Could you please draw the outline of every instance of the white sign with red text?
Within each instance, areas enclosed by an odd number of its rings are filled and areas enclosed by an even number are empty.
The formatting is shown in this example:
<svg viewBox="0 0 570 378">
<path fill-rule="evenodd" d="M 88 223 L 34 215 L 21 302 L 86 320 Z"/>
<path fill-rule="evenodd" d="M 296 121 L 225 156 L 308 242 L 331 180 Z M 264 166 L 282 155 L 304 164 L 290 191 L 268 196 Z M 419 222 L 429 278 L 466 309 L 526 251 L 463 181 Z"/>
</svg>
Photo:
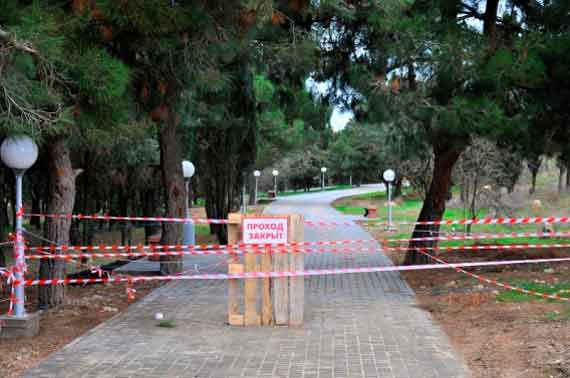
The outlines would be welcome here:
<svg viewBox="0 0 570 378">
<path fill-rule="evenodd" d="M 243 239 L 243 243 L 250 244 L 279 244 L 288 242 L 288 217 L 279 217 L 254 217 L 252 218 L 244 218 L 242 227 Z"/>
</svg>

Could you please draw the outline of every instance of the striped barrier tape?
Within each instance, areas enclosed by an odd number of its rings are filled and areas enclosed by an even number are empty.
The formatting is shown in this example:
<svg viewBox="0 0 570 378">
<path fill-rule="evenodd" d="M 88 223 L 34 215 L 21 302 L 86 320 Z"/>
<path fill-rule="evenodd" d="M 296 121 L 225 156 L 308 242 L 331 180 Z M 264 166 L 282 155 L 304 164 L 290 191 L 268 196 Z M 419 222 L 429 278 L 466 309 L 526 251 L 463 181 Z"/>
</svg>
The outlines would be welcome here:
<svg viewBox="0 0 570 378">
<path fill-rule="evenodd" d="M 13 282 L 14 286 L 32 286 L 55 285 L 80 284 L 109 283 L 121 283 L 128 282 L 132 283 L 150 281 L 196 280 L 217 280 L 238 279 L 261 278 L 278 278 L 302 276 L 312 276 L 365 273 L 405 271 L 428 270 L 464 267 L 476 267 L 542 263 L 565 262 L 570 262 L 570 258 L 551 258 L 545 259 L 508 260 L 502 261 L 450 263 L 446 265 L 440 263 L 436 264 L 401 266 L 389 266 L 369 267 L 347 268 L 325 269 L 310 269 L 299 271 L 261 272 L 231 273 L 212 273 L 191 275 L 155 276 L 143 276 L 88 278 L 44 279 L 30 280 L 16 280 Z"/>
<path fill-rule="evenodd" d="M 26 217 L 34 217 L 58 219 L 96 220 L 113 221 L 138 221 L 161 222 L 186 223 L 203 224 L 230 224 L 229 220 L 223 219 L 212 219 L 190 218 L 153 217 L 141 217 L 119 216 L 101 215 L 95 214 L 91 215 L 77 214 L 25 214 Z"/>
<path fill-rule="evenodd" d="M 376 246 L 355 248 L 351 248 L 347 247 L 343 248 L 302 248 L 294 247 L 290 248 L 284 247 L 262 247 L 250 249 L 236 249 L 230 248 L 226 249 L 167 251 L 157 252 L 153 251 L 149 252 L 126 252 L 92 253 L 58 254 L 48 253 L 37 255 L 30 255 L 24 257 L 29 260 L 58 259 L 66 260 L 82 258 L 146 257 L 175 256 L 220 255 L 241 255 L 248 254 L 283 253 L 302 253 L 306 254 L 315 253 L 345 253 L 358 252 L 356 253 L 391 251 L 405 251 L 421 249 L 447 252 L 454 251 L 473 251 L 506 250 L 549 249 L 557 249 L 570 248 L 570 243 L 557 244 L 508 244 L 504 245 L 442 246 L 435 246 L 380 247 Z"/>
<path fill-rule="evenodd" d="M 512 218 L 497 218 L 463 219 L 455 220 L 449 219 L 445 219 L 433 221 L 405 222 L 393 222 L 393 224 L 414 225 L 521 225 L 544 224 L 551 224 L 570 223 L 570 217 L 555 217 L 551 216 L 549 217 L 534 217 Z M 363 220 L 363 223 L 369 223 L 387 225 L 389 224 L 383 221 L 367 220 Z"/>
<path fill-rule="evenodd" d="M 457 272 L 465 274 L 479 281 L 492 285 L 504 288 L 505 289 L 519 292 L 525 294 L 540 297 L 546 299 L 551 299 L 563 301 L 570 302 L 570 298 L 563 297 L 559 294 L 547 294 L 538 292 L 533 290 L 529 290 L 512 285 L 492 279 L 487 278 L 481 275 L 476 274 L 465 270 L 455 264 L 449 263 L 442 259 L 432 255 L 420 250 L 420 253 L 437 262 L 447 267 L 455 269 Z"/>
<path fill-rule="evenodd" d="M 269 253 L 281 254 L 294 253 L 302 253 L 306 254 L 313 253 L 325 253 L 329 252 L 336 253 L 348 253 L 352 252 L 363 253 L 381 252 L 383 250 L 377 247 L 343 248 L 277 248 L 273 247 L 269 248 L 266 247 L 246 250 L 238 249 L 225 249 L 174 251 L 152 252 L 122 252 L 100 253 L 55 254 L 28 255 L 24 258 L 31 260 L 38 260 L 55 259 L 68 260 L 80 258 L 88 258 L 141 257 L 175 256 L 222 255 L 234 255 L 255 254 L 259 255 Z"/>
<path fill-rule="evenodd" d="M 423 237 L 415 238 L 383 239 L 387 242 L 428 241 L 455 241 L 478 240 L 498 239 L 521 238 L 531 238 L 535 237 L 542 238 L 570 237 L 570 232 L 526 232 L 520 233 L 515 232 L 511 233 L 478 234 L 452 235 L 445 236 Z"/>
<path fill-rule="evenodd" d="M 25 249 L 32 252 L 49 251 L 51 252 L 60 251 L 119 251 L 123 250 L 128 251 L 142 251 L 146 249 L 153 250 L 166 250 L 170 249 L 183 250 L 200 250 L 223 249 L 253 249 L 270 247 L 275 248 L 310 246 L 330 246 L 373 243 L 377 243 L 376 239 L 360 239 L 356 240 L 343 240 L 321 241 L 308 241 L 284 243 L 272 244 L 251 244 L 241 243 L 230 245 L 215 244 L 177 245 L 100 245 L 80 246 L 62 245 L 58 246 L 54 245 L 46 246 L 26 246 Z"/>
<path fill-rule="evenodd" d="M 445 252 L 456 251 L 467 251 L 503 250 L 514 250 L 537 249 L 553 249 L 570 248 L 570 243 L 558 243 L 556 244 L 516 244 L 494 245 L 472 245 L 450 246 L 423 246 L 391 247 L 384 247 L 384 250 L 395 251 L 403 251 L 416 250 L 420 249 L 441 251 Z"/>
<path fill-rule="evenodd" d="M 498 218 L 464 219 L 453 220 L 449 219 L 430 221 L 409 222 L 405 221 L 399 222 L 393 222 L 393 224 L 412 225 L 516 225 L 547 224 L 570 223 L 570 217 L 557 217 L 551 216 L 549 217 Z M 138 217 L 101 215 L 97 214 L 90 215 L 78 214 L 24 214 L 28 217 L 78 219 L 78 220 L 131 221 L 175 222 L 182 223 L 209 224 L 229 224 L 230 220 L 224 219 L 177 218 L 167 217 Z M 360 222 L 372 224 L 388 225 L 387 221 L 371 219 L 362 219 L 358 220 L 305 220 L 305 224 L 309 226 L 353 226 Z"/>
</svg>

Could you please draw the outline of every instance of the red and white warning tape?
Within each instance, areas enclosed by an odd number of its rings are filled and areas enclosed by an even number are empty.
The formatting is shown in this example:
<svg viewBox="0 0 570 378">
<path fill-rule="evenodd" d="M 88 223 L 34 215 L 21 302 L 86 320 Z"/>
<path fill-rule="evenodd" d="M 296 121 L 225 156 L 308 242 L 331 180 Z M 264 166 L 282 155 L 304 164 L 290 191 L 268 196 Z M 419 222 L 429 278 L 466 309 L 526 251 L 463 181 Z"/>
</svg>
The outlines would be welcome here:
<svg viewBox="0 0 570 378">
<path fill-rule="evenodd" d="M 32 252 L 48 251 L 52 252 L 59 251 L 119 251 L 126 250 L 124 251 L 165 250 L 173 249 L 180 250 L 201 250 L 234 249 L 251 249 L 264 248 L 268 246 L 272 248 L 278 248 L 308 246 L 332 246 L 343 245 L 377 243 L 376 239 L 359 239 L 357 240 L 347 240 L 317 241 L 313 242 L 309 241 L 272 244 L 251 244 L 241 243 L 232 245 L 210 244 L 184 245 L 101 245 L 79 246 L 62 245 L 60 246 L 53 245 L 47 246 L 26 246 L 25 249 Z"/>
<path fill-rule="evenodd" d="M 414 246 L 398 247 L 384 247 L 384 250 L 397 251 L 405 251 L 421 249 L 442 251 L 446 252 L 453 251 L 466 251 L 473 250 L 477 251 L 494 250 L 515 250 L 538 249 L 555 249 L 570 248 L 570 243 L 559 243 L 555 244 L 516 244 L 494 245 L 472 245 L 450 246 L 434 246 L 428 247 L 420 246 L 412 247 Z"/>
<path fill-rule="evenodd" d="M 277 254 L 300 253 L 308 254 L 311 253 L 349 253 L 353 252 L 360 253 L 365 253 L 380 252 L 383 250 L 377 247 L 343 248 L 301 248 L 291 247 L 293 248 L 262 247 L 251 249 L 224 249 L 173 251 L 153 252 L 121 252 L 99 253 L 53 254 L 29 255 L 24 258 L 34 260 L 55 259 L 68 260 L 80 258 L 108 258 L 123 257 L 127 258 L 136 257 L 182 256 L 213 255 L 233 255 L 256 254 L 262 254 L 273 253 Z"/>
<path fill-rule="evenodd" d="M 414 238 L 384 239 L 384 241 L 389 242 L 426 241 L 456 241 L 477 240 L 498 239 L 521 238 L 557 238 L 570 237 L 570 232 L 522 232 L 524 233 L 512 232 L 514 233 L 474 234 L 450 235 L 444 236 L 424 237 Z"/>
<path fill-rule="evenodd" d="M 137 221 L 160 222 L 186 223 L 203 224 L 229 224 L 229 221 L 224 219 L 211 219 L 189 218 L 180 218 L 158 217 L 139 217 L 119 216 L 101 215 L 95 214 L 91 215 L 77 214 L 25 214 L 26 217 L 38 217 L 42 218 L 65 219 L 90 220 L 117 221 Z"/>
<path fill-rule="evenodd" d="M 519 292 L 525 294 L 529 295 L 536 296 L 546 299 L 552 299 L 570 302 L 570 298 L 561 296 L 560 294 L 547 294 L 538 292 L 533 290 L 529 290 L 512 285 L 492 279 L 487 278 L 481 275 L 476 274 L 465 270 L 455 264 L 451 264 L 440 258 L 432 255 L 420 250 L 420 252 L 429 258 L 447 267 L 455 269 L 457 272 L 465 274 L 479 281 L 483 282 L 506 289 Z"/>
<path fill-rule="evenodd" d="M 435 246 L 427 247 L 420 246 L 390 247 L 386 246 L 382 248 L 376 246 L 352 248 L 348 247 L 338 248 L 334 247 L 306 248 L 294 246 L 285 246 L 281 247 L 271 246 L 261 246 L 254 248 L 243 249 L 235 248 L 228 248 L 204 250 L 197 250 L 193 249 L 187 250 L 166 251 L 158 252 L 154 251 L 146 252 L 121 252 L 87 253 L 57 254 L 39 251 L 45 253 L 40 255 L 29 255 L 24 258 L 31 260 L 54 259 L 68 260 L 80 258 L 108 258 L 123 257 L 127 258 L 138 257 L 180 256 L 215 255 L 241 255 L 245 254 L 288 253 L 302 253 L 306 254 L 317 253 L 368 253 L 381 252 L 386 250 L 391 251 L 406 251 L 420 249 L 442 251 L 446 252 L 455 251 L 474 251 L 507 250 L 548 249 L 559 249 L 570 248 L 570 243 L 556 244 L 522 244 L 488 245 Z"/>
<path fill-rule="evenodd" d="M 394 224 L 411 225 L 518 225 L 541 224 L 547 224 L 570 223 L 570 217 L 552 217 L 534 217 L 512 218 L 492 218 L 470 219 L 461 219 L 457 220 L 447 219 L 432 221 L 408 222 L 394 222 Z M 84 220 L 125 221 L 141 221 L 164 222 L 192 223 L 199 224 L 230 224 L 229 220 L 225 219 L 174 218 L 168 217 L 138 217 L 101 215 L 97 214 L 90 215 L 78 214 L 24 214 L 28 217 L 53 218 L 59 219 L 60 218 Z M 378 219 L 365 219 L 361 220 L 305 220 L 305 224 L 309 226 L 353 226 L 360 222 L 371 224 L 388 225 L 386 221 Z"/>
<path fill-rule="evenodd" d="M 570 223 L 570 217 L 525 217 L 521 218 L 492 218 L 470 219 L 460 219 L 458 220 L 446 219 L 434 221 L 406 222 L 394 222 L 394 224 L 413 225 L 519 225 L 542 224 L 549 224 Z M 387 222 L 383 221 L 377 221 L 373 219 L 369 219 L 362 222 L 367 223 L 387 225 Z"/>
<path fill-rule="evenodd" d="M 301 276 L 313 276 L 381 272 L 406 271 L 441 269 L 464 267 L 475 267 L 509 265 L 566 262 L 570 262 L 570 258 L 550 258 L 546 259 L 537 259 L 515 260 L 480 262 L 469 262 L 442 264 L 399 266 L 362 267 L 354 268 L 318 269 L 311 269 L 299 271 L 265 272 L 227 273 L 218 273 L 187 275 L 159 276 L 136 276 L 128 277 L 124 276 L 116 277 L 61 279 L 16 280 L 12 283 L 16 286 L 29 286 L 79 284 L 131 282 L 185 280 L 218 280 L 237 279 L 260 278 L 277 278 Z"/>
</svg>

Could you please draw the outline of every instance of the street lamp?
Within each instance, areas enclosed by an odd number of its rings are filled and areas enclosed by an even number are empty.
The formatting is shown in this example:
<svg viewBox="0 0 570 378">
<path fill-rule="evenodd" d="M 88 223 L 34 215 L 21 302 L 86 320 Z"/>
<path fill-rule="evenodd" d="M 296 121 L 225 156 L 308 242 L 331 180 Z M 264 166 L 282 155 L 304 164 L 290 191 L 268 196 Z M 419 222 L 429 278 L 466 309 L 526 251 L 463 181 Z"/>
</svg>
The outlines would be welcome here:
<svg viewBox="0 0 570 378">
<path fill-rule="evenodd" d="M 257 205 L 258 197 L 258 180 L 261 175 L 261 173 L 259 170 L 255 170 L 253 173 L 253 174 L 255 178 L 254 198 L 254 202 L 256 206 Z"/>
<path fill-rule="evenodd" d="M 388 230 L 392 230 L 393 229 L 392 220 L 392 213 L 391 192 L 391 184 L 395 179 L 395 173 L 392 169 L 388 169 L 384 171 L 383 175 L 383 179 L 387 182 L 388 200 Z"/>
<path fill-rule="evenodd" d="M 241 175 L 243 180 L 242 185 L 242 205 L 241 210 L 242 208 L 242 214 L 246 214 L 247 212 L 246 193 L 246 186 L 247 176 L 245 173 Z"/>
<path fill-rule="evenodd" d="M 22 182 L 25 171 L 31 167 L 37 159 L 38 155 L 38 146 L 30 137 L 23 135 L 5 138 L 0 148 L 0 156 L 2 160 L 7 166 L 13 170 L 16 180 L 16 201 L 15 205 L 16 213 L 16 226 L 15 228 L 16 238 L 14 242 L 14 253 L 15 263 L 14 278 L 20 283 L 24 278 L 25 259 L 24 254 L 24 247 L 22 235 L 23 208 L 22 203 Z M 15 317 L 22 317 L 26 316 L 25 307 L 25 294 L 23 285 L 17 285 L 15 289 L 15 298 L 14 313 Z"/>
<path fill-rule="evenodd" d="M 277 195 L 277 176 L 279 175 L 279 171 L 274 169 L 272 172 L 272 174 L 274 178 L 274 188 L 275 198 Z"/>
<path fill-rule="evenodd" d="M 327 172 L 327 168 L 325 167 L 321 167 L 321 190 L 324 191 L 325 187 L 325 173 Z"/>
<path fill-rule="evenodd" d="M 185 160 L 182 163 L 182 167 L 186 190 L 186 213 L 185 217 L 188 221 L 184 222 L 183 231 L 183 244 L 188 245 L 195 245 L 195 227 L 193 222 L 189 220 L 191 217 L 190 209 L 191 207 L 191 185 L 190 181 L 195 172 L 195 167 L 192 162 Z"/>
</svg>

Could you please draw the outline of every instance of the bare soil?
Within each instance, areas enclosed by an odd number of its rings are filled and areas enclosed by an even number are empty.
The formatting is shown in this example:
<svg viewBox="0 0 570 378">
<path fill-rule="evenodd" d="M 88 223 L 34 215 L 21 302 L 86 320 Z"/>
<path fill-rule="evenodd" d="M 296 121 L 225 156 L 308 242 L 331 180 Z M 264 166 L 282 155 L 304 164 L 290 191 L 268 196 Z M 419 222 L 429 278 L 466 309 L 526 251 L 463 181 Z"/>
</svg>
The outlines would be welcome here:
<svg viewBox="0 0 570 378">
<path fill-rule="evenodd" d="M 433 271 L 402 272 L 402 276 L 416 292 L 419 306 L 429 312 L 444 330 L 471 370 L 474 378 L 570 378 L 570 304 L 539 299 L 520 302 L 498 302 L 499 288 L 484 284 L 452 269 Z M 570 264 L 559 263 L 555 265 L 540 264 L 469 269 L 474 273 L 503 282 L 518 280 L 550 284 L 570 282 Z M 439 256 L 449 262 L 472 261 L 509 260 L 535 258 L 568 257 L 567 251 L 544 250 L 525 252 L 486 251 L 440 254 Z M 402 264 L 403 252 L 386 252 L 396 264 Z M 378 240 L 384 239 L 386 235 L 376 233 Z"/>
</svg>

